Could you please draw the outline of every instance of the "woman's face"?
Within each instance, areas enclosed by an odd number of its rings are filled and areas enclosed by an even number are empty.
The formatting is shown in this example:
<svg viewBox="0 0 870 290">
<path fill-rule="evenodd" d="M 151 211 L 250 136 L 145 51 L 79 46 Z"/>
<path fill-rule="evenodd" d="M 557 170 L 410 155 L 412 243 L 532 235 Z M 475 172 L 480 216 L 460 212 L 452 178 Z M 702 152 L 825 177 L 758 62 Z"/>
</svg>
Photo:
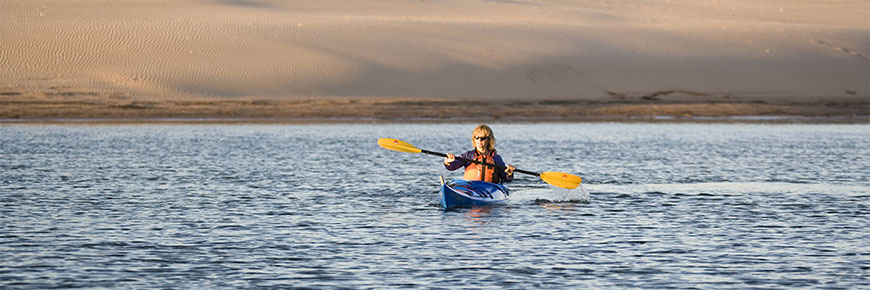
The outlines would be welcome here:
<svg viewBox="0 0 870 290">
<path fill-rule="evenodd" d="M 489 149 L 489 143 L 491 140 L 490 136 L 483 134 L 473 136 L 475 148 L 478 152 L 483 153 L 487 152 L 486 151 L 488 147 Z"/>
</svg>

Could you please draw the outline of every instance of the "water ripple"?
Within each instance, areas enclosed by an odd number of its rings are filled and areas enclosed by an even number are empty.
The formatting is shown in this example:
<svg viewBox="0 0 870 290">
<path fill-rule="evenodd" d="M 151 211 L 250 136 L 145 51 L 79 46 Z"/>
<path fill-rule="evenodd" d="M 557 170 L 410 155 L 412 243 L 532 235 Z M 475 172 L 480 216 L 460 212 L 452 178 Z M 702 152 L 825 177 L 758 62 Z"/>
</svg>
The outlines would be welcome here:
<svg viewBox="0 0 870 290">
<path fill-rule="evenodd" d="M 339 288 L 517 288 L 867 288 L 870 186 L 867 143 L 870 129 L 863 125 L 530 124 L 495 124 L 501 155 L 521 169 L 570 171 L 585 177 L 583 191 L 555 191 L 533 177 L 519 176 L 512 184 L 513 202 L 501 207 L 442 211 L 437 202 L 438 174 L 453 178 L 459 173 L 443 171 L 438 158 L 387 151 L 376 146 L 376 137 L 398 137 L 433 151 L 458 153 L 469 146 L 467 136 L 474 124 L 426 125 L 233 125 L 0 126 L 0 250 L 0 280 L 3 288 L 244 288 L 277 287 Z"/>
</svg>

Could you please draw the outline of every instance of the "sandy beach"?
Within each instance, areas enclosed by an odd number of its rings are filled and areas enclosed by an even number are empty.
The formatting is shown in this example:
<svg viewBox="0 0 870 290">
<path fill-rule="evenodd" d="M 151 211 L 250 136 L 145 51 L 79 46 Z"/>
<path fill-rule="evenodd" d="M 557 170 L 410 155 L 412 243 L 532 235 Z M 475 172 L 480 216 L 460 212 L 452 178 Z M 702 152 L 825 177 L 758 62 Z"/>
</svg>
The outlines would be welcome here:
<svg viewBox="0 0 870 290">
<path fill-rule="evenodd" d="M 534 119 L 575 120 L 661 116 L 756 116 L 867 117 L 870 113 L 870 2 L 856 0 L 820 1 L 678 1 L 397 1 L 279 1 L 257 0 L 205 1 L 120 0 L 86 1 L 1 1 L 0 11 L 0 120 L 59 119 L 243 118 L 393 120 L 485 119 L 511 120 Z"/>
</svg>

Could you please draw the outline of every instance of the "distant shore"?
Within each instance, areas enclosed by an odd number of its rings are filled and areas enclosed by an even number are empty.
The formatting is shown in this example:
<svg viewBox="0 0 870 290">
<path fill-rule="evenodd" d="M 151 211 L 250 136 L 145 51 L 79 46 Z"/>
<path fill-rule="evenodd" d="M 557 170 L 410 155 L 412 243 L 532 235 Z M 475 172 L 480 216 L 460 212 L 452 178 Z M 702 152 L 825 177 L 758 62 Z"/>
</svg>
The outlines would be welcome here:
<svg viewBox="0 0 870 290">
<path fill-rule="evenodd" d="M 431 1 L 279 1 L 269 0 L 213 1 L 178 0 L 169 9 L 163 0 L 83 0 L 79 1 L 10 1 L 3 5 L 0 48 L 0 122 L 250 122 L 378 122 L 553 121 L 778 122 L 865 122 L 870 112 L 870 43 L 866 1 L 853 0 L 833 1 L 790 0 L 672 1 L 473 1 L 453 0 Z"/>
<path fill-rule="evenodd" d="M 544 122 L 637 121 L 684 122 L 778 122 L 867 123 L 870 118 L 870 101 L 859 98 L 809 102 L 711 101 L 698 102 L 660 98 L 642 97 L 603 101 L 555 100 L 507 100 L 473 101 L 446 99 L 386 98 L 324 98 L 298 99 L 276 98 L 141 98 L 92 91 L 56 90 L 51 92 L 30 93 L 12 92 L 0 92 L 0 123 L 42 123 L 46 122 L 75 123 L 146 123 L 150 122 L 171 123 L 283 123 L 378 122 L 463 122 L 467 121 Z"/>
</svg>

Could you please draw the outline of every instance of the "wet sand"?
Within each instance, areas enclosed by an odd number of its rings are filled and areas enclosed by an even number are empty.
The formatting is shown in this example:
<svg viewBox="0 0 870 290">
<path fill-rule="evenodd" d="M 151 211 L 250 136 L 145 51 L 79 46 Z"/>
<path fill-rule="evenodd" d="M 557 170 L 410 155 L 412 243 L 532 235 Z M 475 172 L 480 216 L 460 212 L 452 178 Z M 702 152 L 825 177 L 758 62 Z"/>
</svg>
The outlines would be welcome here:
<svg viewBox="0 0 870 290">
<path fill-rule="evenodd" d="M 601 101 L 571 100 L 499 100 L 479 101 L 440 99 L 387 98 L 323 98 L 301 99 L 271 98 L 142 98 L 83 90 L 57 89 L 38 93 L 0 92 L 0 122 L 91 122 L 95 120 L 125 122 L 171 121 L 212 122 L 327 122 L 414 121 L 621 121 L 644 120 L 697 121 L 768 121 L 778 120 L 809 122 L 867 122 L 870 115 L 870 103 L 857 97 L 815 102 L 791 102 L 735 101 L 726 96 L 705 97 L 687 96 L 685 92 L 661 92 L 654 96 L 620 96 Z"/>
</svg>

